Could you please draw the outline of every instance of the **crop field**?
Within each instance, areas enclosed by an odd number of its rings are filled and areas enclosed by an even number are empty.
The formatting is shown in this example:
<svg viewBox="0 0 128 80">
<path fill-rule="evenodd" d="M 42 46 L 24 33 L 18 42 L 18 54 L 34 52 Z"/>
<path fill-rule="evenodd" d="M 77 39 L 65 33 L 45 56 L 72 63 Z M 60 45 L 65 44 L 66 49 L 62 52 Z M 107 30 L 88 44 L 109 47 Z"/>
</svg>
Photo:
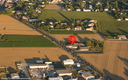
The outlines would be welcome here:
<svg viewBox="0 0 128 80">
<path fill-rule="evenodd" d="M 16 20 L 11 17 L 7 15 L 2 15 L 1 13 L 0 18 L 0 34 L 14 34 L 27 35 L 43 35 L 29 27 L 22 23 L 17 20 Z"/>
<path fill-rule="evenodd" d="M 122 34 L 126 34 L 126 35 L 128 34 L 127 29 L 128 31 L 128 26 L 127 28 L 128 22 L 126 21 L 117 21 L 110 15 L 104 12 L 84 12 L 80 11 L 82 12 L 72 11 L 44 11 L 40 17 L 39 18 L 40 20 L 49 21 L 57 21 L 66 22 L 70 22 L 72 18 L 73 19 L 93 19 L 98 20 L 99 30 L 102 34 L 106 35 L 110 35 L 113 36 L 111 35 Z"/>
<path fill-rule="evenodd" d="M 78 54 L 93 65 L 97 68 L 102 71 L 113 80 L 128 80 L 128 67 L 127 69 L 128 63 L 128 48 L 127 50 L 128 45 L 128 41 L 124 41 L 116 40 L 118 41 L 110 40 L 106 40 L 104 43 L 104 53 L 102 54 Z"/>
<path fill-rule="evenodd" d="M 36 61 L 36 60 L 51 61 L 59 61 L 71 58 L 74 59 L 72 56 L 73 55 L 71 55 L 64 50 L 61 49 L 56 47 L 44 47 L 46 48 L 42 47 L 44 48 L 40 47 L 33 47 L 29 48 L 27 47 L 23 48 L 19 47 L 16 48 L 16 47 L 12 48 L 0 48 L 0 55 L 1 53 L 0 59 L 1 63 L 0 61 L 0 66 L 5 66 L 7 69 L 8 70 L 12 72 L 16 70 L 15 63 L 15 62 L 20 61 L 24 63 L 35 63 Z"/>
<path fill-rule="evenodd" d="M 90 31 L 73 31 L 61 30 L 50 30 L 49 33 L 52 34 L 94 34 L 94 32 Z"/>
<path fill-rule="evenodd" d="M 56 45 L 54 44 L 49 40 L 42 36 L 38 36 L 26 35 L 3 35 L 1 40 L 0 43 L 0 47 L 56 47 Z"/>
</svg>

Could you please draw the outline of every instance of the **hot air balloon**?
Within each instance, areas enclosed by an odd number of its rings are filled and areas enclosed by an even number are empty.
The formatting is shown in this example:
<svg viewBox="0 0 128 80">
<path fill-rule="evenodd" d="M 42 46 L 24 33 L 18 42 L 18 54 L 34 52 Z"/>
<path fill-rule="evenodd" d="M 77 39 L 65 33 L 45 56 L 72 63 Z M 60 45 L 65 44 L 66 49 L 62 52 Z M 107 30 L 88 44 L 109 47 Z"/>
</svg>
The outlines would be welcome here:
<svg viewBox="0 0 128 80">
<path fill-rule="evenodd" d="M 70 44 L 74 44 L 75 43 L 77 39 L 76 36 L 72 35 L 68 37 L 68 41 Z"/>
</svg>

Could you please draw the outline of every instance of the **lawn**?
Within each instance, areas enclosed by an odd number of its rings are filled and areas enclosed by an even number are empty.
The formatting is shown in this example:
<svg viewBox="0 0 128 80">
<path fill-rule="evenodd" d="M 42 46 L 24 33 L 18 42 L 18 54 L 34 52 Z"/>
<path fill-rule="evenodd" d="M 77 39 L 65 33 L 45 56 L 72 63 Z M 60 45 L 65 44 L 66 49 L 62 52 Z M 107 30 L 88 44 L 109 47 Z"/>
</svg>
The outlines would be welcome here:
<svg viewBox="0 0 128 80">
<path fill-rule="evenodd" d="M 51 34 L 94 34 L 94 32 L 90 31 L 73 31 L 61 30 L 49 30 L 51 31 L 47 31 Z"/>
<path fill-rule="evenodd" d="M 128 26 L 127 28 L 128 22 L 126 21 L 117 21 L 110 15 L 104 12 L 84 12 L 80 11 L 82 12 L 72 11 L 51 11 L 45 10 L 47 11 L 44 11 L 38 19 L 40 20 L 49 21 L 57 21 L 66 22 L 70 22 L 72 18 L 77 19 L 94 19 L 98 20 L 99 30 L 102 34 L 107 35 L 111 35 L 111 36 L 120 34 L 124 34 L 128 35 L 128 31 L 127 33 L 128 28 Z M 56 31 L 52 32 L 51 30 L 51 34 L 59 33 L 61 34 L 65 34 L 68 32 L 64 33 L 66 32 L 61 33 L 63 32 L 60 33 L 59 31 L 54 32 Z"/>
<path fill-rule="evenodd" d="M 56 47 L 56 45 L 54 44 L 49 40 L 42 36 L 34 36 L 30 35 L 32 36 L 24 35 L 6 35 L 2 36 L 2 38 L 0 42 L 0 47 Z"/>
</svg>

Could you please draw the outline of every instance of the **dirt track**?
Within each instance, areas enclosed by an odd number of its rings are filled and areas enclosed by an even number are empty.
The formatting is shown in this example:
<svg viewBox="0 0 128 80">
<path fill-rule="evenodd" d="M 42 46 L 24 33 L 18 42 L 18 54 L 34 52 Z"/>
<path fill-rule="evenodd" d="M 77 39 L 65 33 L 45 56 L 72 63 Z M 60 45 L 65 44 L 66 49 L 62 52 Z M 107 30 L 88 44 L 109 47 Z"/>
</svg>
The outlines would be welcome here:
<svg viewBox="0 0 128 80">
<path fill-rule="evenodd" d="M 31 28 L 30 28 L 22 23 L 18 21 L 7 15 L 0 15 L 0 34 L 16 34 L 29 35 L 43 35 L 39 33 L 40 32 L 35 31 Z M 6 30 L 3 29 L 6 28 Z"/>
<path fill-rule="evenodd" d="M 0 55 L 1 53 L 0 60 L 0 66 L 11 67 L 15 69 L 15 62 L 18 61 L 30 63 L 36 62 L 34 61 L 37 60 L 43 59 L 45 62 L 45 60 L 48 61 L 48 60 L 53 61 L 58 61 L 63 60 L 69 58 L 73 58 L 70 54 L 63 50 L 58 48 L 0 48 Z"/>
<path fill-rule="evenodd" d="M 105 41 L 104 54 L 80 54 L 80 56 L 81 56 L 86 60 L 88 61 L 96 67 L 101 70 L 107 75 L 109 76 L 114 80 L 128 80 L 128 41 Z"/>
</svg>

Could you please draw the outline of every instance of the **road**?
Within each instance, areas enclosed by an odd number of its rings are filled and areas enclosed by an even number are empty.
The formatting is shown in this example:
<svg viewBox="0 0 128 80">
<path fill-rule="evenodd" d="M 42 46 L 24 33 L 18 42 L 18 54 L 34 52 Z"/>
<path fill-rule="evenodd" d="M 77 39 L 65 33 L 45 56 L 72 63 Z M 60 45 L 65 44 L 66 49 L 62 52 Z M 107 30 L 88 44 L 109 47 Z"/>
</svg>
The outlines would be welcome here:
<svg viewBox="0 0 128 80">
<path fill-rule="evenodd" d="M 103 76 L 105 75 L 100 71 L 97 69 L 92 65 L 82 58 L 77 54 L 72 51 L 73 50 L 68 49 L 65 45 L 60 42 L 62 41 L 59 41 L 55 38 L 53 37 L 48 33 L 43 30 L 40 30 L 33 27 L 35 26 L 28 24 L 26 24 L 26 25 L 35 30 L 39 32 L 43 35 L 45 35 L 45 37 L 52 41 L 54 41 L 54 43 L 58 46 L 60 46 L 58 47 L 66 51 L 74 57 L 80 62 L 84 64 L 86 66 L 88 66 L 88 68 L 94 71 L 99 74 L 99 75 L 103 77 L 103 79 L 108 80 L 109 80 L 107 76 Z M 16 19 L 18 18 L 12 17 L 15 19 L 21 22 L 23 21 Z"/>
</svg>

